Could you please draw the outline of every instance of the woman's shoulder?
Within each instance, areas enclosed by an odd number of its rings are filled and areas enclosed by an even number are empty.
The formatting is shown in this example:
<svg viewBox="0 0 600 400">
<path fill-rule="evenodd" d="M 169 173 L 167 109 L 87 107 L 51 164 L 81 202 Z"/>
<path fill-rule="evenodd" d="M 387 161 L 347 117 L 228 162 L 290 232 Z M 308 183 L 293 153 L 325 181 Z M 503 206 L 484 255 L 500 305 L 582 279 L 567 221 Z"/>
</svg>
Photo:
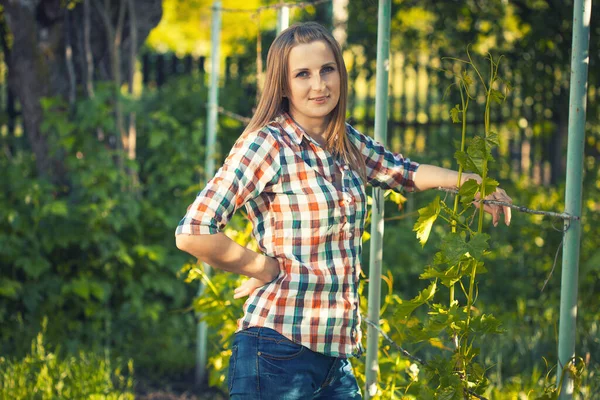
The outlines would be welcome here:
<svg viewBox="0 0 600 400">
<path fill-rule="evenodd" d="M 355 142 L 367 143 L 369 139 L 368 138 L 367 136 L 363 134 L 352 125 L 350 123 L 346 122 L 346 134 L 351 141 L 357 143 Z"/>
<path fill-rule="evenodd" d="M 280 144 L 280 132 L 278 128 L 270 123 L 260 128 L 249 130 L 247 129 L 243 131 L 236 144 L 239 146 L 244 146 L 257 145 L 261 147 L 274 147 L 278 148 Z"/>
</svg>

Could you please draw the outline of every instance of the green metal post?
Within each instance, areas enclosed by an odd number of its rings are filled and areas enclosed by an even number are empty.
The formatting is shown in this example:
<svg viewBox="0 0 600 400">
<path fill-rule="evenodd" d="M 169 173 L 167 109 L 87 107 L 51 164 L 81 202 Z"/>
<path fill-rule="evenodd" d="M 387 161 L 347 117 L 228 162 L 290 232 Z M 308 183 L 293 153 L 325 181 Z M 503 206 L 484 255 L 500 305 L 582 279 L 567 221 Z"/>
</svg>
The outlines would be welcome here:
<svg viewBox="0 0 600 400">
<path fill-rule="evenodd" d="M 389 67 L 390 35 L 391 0 L 380 0 L 378 14 L 377 54 L 376 87 L 375 140 L 385 145 L 387 137 L 388 109 L 388 89 Z M 371 231 L 370 248 L 368 306 L 368 319 L 378 325 L 381 299 L 382 243 L 384 228 L 384 203 L 382 190 L 378 188 L 373 188 L 372 197 Z M 377 381 L 379 368 L 378 363 L 378 331 L 373 327 L 369 325 L 367 333 L 366 378 L 365 399 L 375 396 L 377 391 Z"/>
<path fill-rule="evenodd" d="M 214 152 L 216 139 L 218 112 L 218 90 L 220 67 L 220 44 L 221 22 L 221 2 L 216 0 L 213 4 L 213 11 L 211 25 L 211 65 L 208 106 L 207 109 L 207 133 L 206 148 L 205 171 L 206 183 L 215 174 L 215 154 Z M 195 382 L 197 386 L 202 385 L 206 376 L 207 354 L 207 327 L 206 322 L 200 321 L 197 326 L 196 361 L 196 369 Z M 205 284 L 200 284 L 198 291 L 198 296 L 202 295 L 205 289 Z M 210 275 L 211 267 L 205 263 L 205 272 Z"/>
<path fill-rule="evenodd" d="M 565 205 L 565 212 L 573 216 L 581 217 L 582 197 L 583 163 L 587 93 L 587 84 L 589 57 L 589 48 L 591 5 L 591 0 L 574 0 L 573 27 L 568 135 Z M 562 383 L 560 399 L 572 399 L 574 388 L 573 377 L 567 367 L 574 360 L 575 354 L 579 254 L 580 248 L 581 225 L 579 220 L 565 220 L 564 246 L 563 250 L 560 307 L 557 379 L 557 388 Z"/>
</svg>

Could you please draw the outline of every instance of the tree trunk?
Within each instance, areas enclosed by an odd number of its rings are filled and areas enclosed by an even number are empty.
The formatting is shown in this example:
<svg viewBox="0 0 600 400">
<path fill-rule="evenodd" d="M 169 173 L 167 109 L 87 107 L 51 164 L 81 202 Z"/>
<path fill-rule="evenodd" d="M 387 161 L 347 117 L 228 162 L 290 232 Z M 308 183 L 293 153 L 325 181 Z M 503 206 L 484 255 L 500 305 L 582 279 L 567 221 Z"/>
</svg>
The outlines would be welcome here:
<svg viewBox="0 0 600 400">
<path fill-rule="evenodd" d="M 40 29 L 34 29 L 38 24 L 36 17 L 36 7 L 29 2 L 21 1 L 10 1 L 3 5 L 8 30 L 13 34 L 13 44 L 7 60 L 8 70 L 8 85 L 21 104 L 24 128 L 35 157 L 37 170 L 40 176 L 52 176 L 53 168 L 46 136 L 40 130 L 42 115 L 41 98 L 50 94 L 49 82 L 52 74 L 50 62 L 55 56 L 61 58 L 64 53 L 59 50 L 57 37 L 61 35 L 61 26 L 45 26 Z"/>
<path fill-rule="evenodd" d="M 75 84 L 89 88 L 89 53 L 94 64 L 97 80 L 111 80 L 110 51 L 114 43 L 108 43 L 105 29 L 97 7 L 89 7 L 89 17 L 92 28 L 88 35 L 84 28 L 84 4 L 78 2 L 75 8 L 70 11 L 69 25 L 65 26 L 66 9 L 61 6 L 61 0 L 1 0 L 8 29 L 13 36 L 13 42 L 7 58 L 8 74 L 8 83 L 21 105 L 24 127 L 29 143 L 34 154 L 39 175 L 47 177 L 56 182 L 62 181 L 61 173 L 62 167 L 58 157 L 54 157 L 50 154 L 48 136 L 39 129 L 44 115 L 40 101 L 44 97 L 61 96 L 66 99 L 74 78 L 69 78 L 66 46 L 70 43 Z M 132 0 L 136 11 L 136 49 L 144 42 L 151 29 L 157 25 L 162 15 L 162 0 Z M 122 28 L 123 35 L 120 51 L 127 54 L 132 43 L 130 36 L 130 20 L 126 19 Z M 120 61 L 118 66 L 122 82 L 128 76 L 130 57 L 119 57 Z M 120 0 L 110 0 L 112 12 L 108 16 L 113 26 L 117 26 Z M 85 42 L 77 39 L 85 37 Z M 89 46 L 87 57 L 85 49 Z M 111 134 L 119 135 L 119 131 Z"/>
</svg>

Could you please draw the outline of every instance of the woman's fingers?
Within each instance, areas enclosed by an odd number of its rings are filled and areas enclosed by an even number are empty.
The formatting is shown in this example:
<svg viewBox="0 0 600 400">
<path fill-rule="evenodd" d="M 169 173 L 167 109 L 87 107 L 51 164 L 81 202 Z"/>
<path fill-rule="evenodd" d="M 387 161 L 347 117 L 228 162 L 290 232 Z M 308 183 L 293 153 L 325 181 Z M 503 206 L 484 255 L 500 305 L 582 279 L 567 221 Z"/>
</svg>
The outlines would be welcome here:
<svg viewBox="0 0 600 400">
<path fill-rule="evenodd" d="M 494 226 L 497 226 L 500 218 L 500 213 L 504 214 L 504 221 L 507 226 L 510 225 L 511 217 L 511 208 L 508 206 L 497 205 L 495 204 L 484 203 L 484 211 L 488 213 L 492 216 L 492 221 Z M 505 203 L 512 204 L 512 200 L 506 193 L 503 189 L 497 188 L 495 192 L 485 197 L 485 200 L 492 200 Z M 479 194 L 477 194 L 474 203 L 479 208 Z"/>
<path fill-rule="evenodd" d="M 503 208 L 505 224 L 508 226 L 510 225 L 511 219 L 511 208 L 506 206 L 503 207 Z"/>
<path fill-rule="evenodd" d="M 254 278 L 250 278 L 244 282 L 238 287 L 234 290 L 234 294 L 233 298 L 235 299 L 248 296 L 256 289 L 266 284 L 267 283 Z"/>
</svg>

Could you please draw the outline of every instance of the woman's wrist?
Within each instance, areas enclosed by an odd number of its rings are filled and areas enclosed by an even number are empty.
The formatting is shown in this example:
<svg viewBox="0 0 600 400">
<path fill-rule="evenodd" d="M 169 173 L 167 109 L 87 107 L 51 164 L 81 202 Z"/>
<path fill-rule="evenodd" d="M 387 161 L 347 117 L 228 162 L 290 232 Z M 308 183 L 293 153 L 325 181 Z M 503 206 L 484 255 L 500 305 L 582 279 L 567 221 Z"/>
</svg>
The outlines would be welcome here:
<svg viewBox="0 0 600 400">
<path fill-rule="evenodd" d="M 482 179 L 478 174 L 474 173 L 467 173 L 463 172 L 461 175 L 461 182 L 460 184 L 461 186 L 466 182 L 470 180 L 475 180 L 479 183 L 481 183 Z"/>
<path fill-rule="evenodd" d="M 274 280 L 278 276 L 280 271 L 279 264 L 276 259 L 265 255 L 260 255 L 258 258 L 261 264 L 257 272 L 253 277 L 262 281 L 266 282 L 270 282 Z"/>
</svg>

